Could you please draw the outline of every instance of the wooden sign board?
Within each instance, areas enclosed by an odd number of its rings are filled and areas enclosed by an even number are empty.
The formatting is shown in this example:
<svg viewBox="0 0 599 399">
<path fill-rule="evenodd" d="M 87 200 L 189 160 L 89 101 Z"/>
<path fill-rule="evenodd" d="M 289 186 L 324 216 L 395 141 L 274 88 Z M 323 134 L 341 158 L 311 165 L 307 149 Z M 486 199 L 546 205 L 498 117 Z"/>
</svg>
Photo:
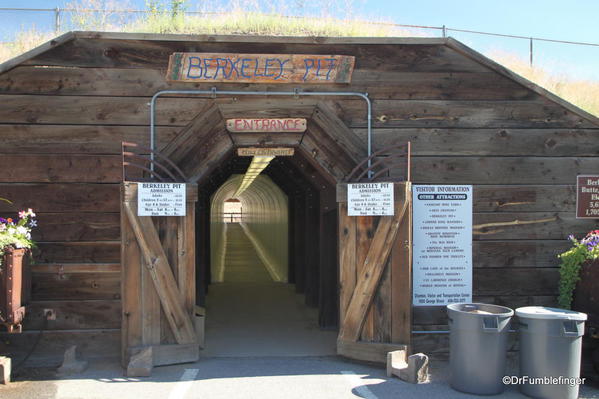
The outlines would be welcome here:
<svg viewBox="0 0 599 399">
<path fill-rule="evenodd" d="M 167 74 L 167 81 L 192 82 L 292 83 L 329 83 L 333 84 L 350 83 L 356 57 L 339 55 L 265 54 L 206 53 L 173 53 L 169 58 L 169 63 Z"/>
<path fill-rule="evenodd" d="M 294 156 L 294 148 L 261 148 L 251 147 L 249 148 L 238 148 L 237 152 L 238 156 Z"/>
<path fill-rule="evenodd" d="M 227 119 L 226 126 L 228 131 L 234 133 L 255 133 L 278 132 L 283 132 L 300 133 L 305 131 L 307 126 L 307 122 L 305 118 L 281 118 L 259 119 L 241 119 Z"/>
<path fill-rule="evenodd" d="M 599 175 L 581 175 L 577 177 L 577 195 L 576 218 L 587 219 L 599 219 Z"/>
</svg>

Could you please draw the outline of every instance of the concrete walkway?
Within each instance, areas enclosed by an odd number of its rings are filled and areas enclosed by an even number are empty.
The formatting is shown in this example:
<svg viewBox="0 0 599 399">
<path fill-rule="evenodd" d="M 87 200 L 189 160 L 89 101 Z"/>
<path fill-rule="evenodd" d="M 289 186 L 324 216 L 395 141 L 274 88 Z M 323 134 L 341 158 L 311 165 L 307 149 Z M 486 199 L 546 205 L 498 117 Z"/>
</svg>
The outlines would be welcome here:
<svg viewBox="0 0 599 399">
<path fill-rule="evenodd" d="M 270 283 L 224 283 L 211 285 L 207 300 L 206 333 L 206 348 L 201 352 L 201 356 L 233 357 L 248 356 L 323 356 L 335 354 L 337 331 L 321 331 L 318 326 L 318 309 L 308 308 L 304 303 L 304 297 L 295 293 L 292 285 L 272 282 Z"/>
<path fill-rule="evenodd" d="M 201 353 L 201 357 L 293 356 L 320 356 L 335 355 L 337 331 L 321 331 L 318 326 L 318 309 L 308 308 L 304 303 L 304 297 L 295 293 L 293 285 L 273 281 L 241 227 L 235 223 L 230 223 L 227 230 L 227 244 L 225 258 L 225 282 L 212 284 L 207 295 L 206 338 L 206 347 Z"/>
<path fill-rule="evenodd" d="M 0 398 L 5 399 L 214 399 L 249 398 L 271 399 L 338 399 L 351 398 L 380 399 L 461 399 L 482 397 L 458 392 L 449 387 L 448 363 L 439 361 L 431 363 L 431 382 L 419 385 L 408 384 L 395 378 L 387 378 L 384 369 L 347 361 L 337 357 L 247 357 L 243 358 L 203 358 L 198 363 L 155 368 L 150 378 L 124 378 L 116 359 L 109 361 L 92 360 L 89 369 L 78 375 L 58 380 L 49 372 L 39 375 L 37 381 L 17 382 L 7 386 L 0 386 Z M 599 398 L 599 389 L 583 385 L 580 397 L 591 399 Z M 492 398 L 526 398 L 513 386 L 507 386 L 505 393 Z"/>
</svg>

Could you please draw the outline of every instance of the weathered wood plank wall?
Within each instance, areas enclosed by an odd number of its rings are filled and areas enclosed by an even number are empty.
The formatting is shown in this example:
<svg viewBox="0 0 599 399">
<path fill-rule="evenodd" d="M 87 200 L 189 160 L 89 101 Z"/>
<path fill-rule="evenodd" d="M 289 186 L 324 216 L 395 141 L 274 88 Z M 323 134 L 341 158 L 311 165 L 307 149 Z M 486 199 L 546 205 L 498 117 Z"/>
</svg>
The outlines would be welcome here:
<svg viewBox="0 0 599 399">
<path fill-rule="evenodd" d="M 96 39 L 77 38 L 25 62 L 0 76 L 0 194 L 15 201 L 16 207 L 32 207 L 40 214 L 40 227 L 34 235 L 40 242 L 33 279 L 34 317 L 27 322 L 30 329 L 40 325 L 41 308 L 56 308 L 58 317 L 48 328 L 115 331 L 118 327 L 120 242 L 118 193 L 120 140 L 148 145 L 149 97 L 161 89 L 209 89 L 213 84 L 168 84 L 164 78 L 169 55 L 176 51 L 330 54 L 351 55 L 357 57 L 353 79 L 350 85 L 328 85 L 325 89 L 367 92 L 373 100 L 375 149 L 397 142 L 413 141 L 413 183 L 474 184 L 474 289 L 475 299 L 510 306 L 555 303 L 558 276 L 556 254 L 569 245 L 564 238 L 570 233 L 581 235 L 595 224 L 574 219 L 574 186 L 576 174 L 595 173 L 599 168 L 599 126 L 446 45 L 417 43 L 403 45 L 346 43 L 256 42 L 149 40 L 123 40 L 98 34 Z M 339 98 L 314 99 L 242 98 L 200 99 L 180 97 L 159 99 L 157 116 L 159 148 L 164 146 L 204 108 L 215 103 L 223 117 L 312 117 L 319 101 L 334 111 L 344 124 L 365 141 L 366 112 L 362 101 Z M 413 314 L 417 329 L 439 329 L 446 324 L 443 310 L 419 308 Z M 221 84 L 217 87 L 236 90 L 291 90 L 298 85 Z M 415 336 L 416 348 L 441 350 L 446 346 L 441 336 Z M 0 202 L 0 215 L 14 209 Z M 305 85 L 303 90 L 324 90 L 319 85 Z"/>
</svg>

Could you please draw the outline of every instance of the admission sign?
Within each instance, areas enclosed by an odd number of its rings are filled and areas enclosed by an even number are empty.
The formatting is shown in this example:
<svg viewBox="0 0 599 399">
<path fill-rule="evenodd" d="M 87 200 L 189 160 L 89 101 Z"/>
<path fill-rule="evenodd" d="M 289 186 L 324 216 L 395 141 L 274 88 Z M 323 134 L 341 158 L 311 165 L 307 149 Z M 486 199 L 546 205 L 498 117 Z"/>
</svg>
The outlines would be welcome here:
<svg viewBox="0 0 599 399">
<path fill-rule="evenodd" d="M 186 216 L 186 184 L 182 183 L 138 183 L 138 216 Z"/>
<path fill-rule="evenodd" d="M 169 66 L 167 72 L 167 81 L 190 82 L 204 82 L 279 83 L 329 83 L 333 84 L 350 83 L 356 57 L 339 55 L 267 54 L 204 53 L 173 53 L 169 59 Z"/>
<path fill-rule="evenodd" d="M 394 215 L 394 183 L 350 183 L 347 188 L 348 210 L 348 216 L 390 216 Z"/>
</svg>

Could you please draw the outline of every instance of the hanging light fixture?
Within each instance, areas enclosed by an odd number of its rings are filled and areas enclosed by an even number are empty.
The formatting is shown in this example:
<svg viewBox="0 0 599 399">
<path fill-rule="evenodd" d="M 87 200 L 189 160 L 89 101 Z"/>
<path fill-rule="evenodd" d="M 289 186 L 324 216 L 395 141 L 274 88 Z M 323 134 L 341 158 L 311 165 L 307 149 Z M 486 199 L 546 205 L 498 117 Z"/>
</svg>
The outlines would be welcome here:
<svg viewBox="0 0 599 399">
<path fill-rule="evenodd" d="M 252 183 L 269 164 L 275 157 L 273 156 L 254 156 L 241 182 L 239 187 L 236 191 L 232 197 L 237 199 Z"/>
</svg>

